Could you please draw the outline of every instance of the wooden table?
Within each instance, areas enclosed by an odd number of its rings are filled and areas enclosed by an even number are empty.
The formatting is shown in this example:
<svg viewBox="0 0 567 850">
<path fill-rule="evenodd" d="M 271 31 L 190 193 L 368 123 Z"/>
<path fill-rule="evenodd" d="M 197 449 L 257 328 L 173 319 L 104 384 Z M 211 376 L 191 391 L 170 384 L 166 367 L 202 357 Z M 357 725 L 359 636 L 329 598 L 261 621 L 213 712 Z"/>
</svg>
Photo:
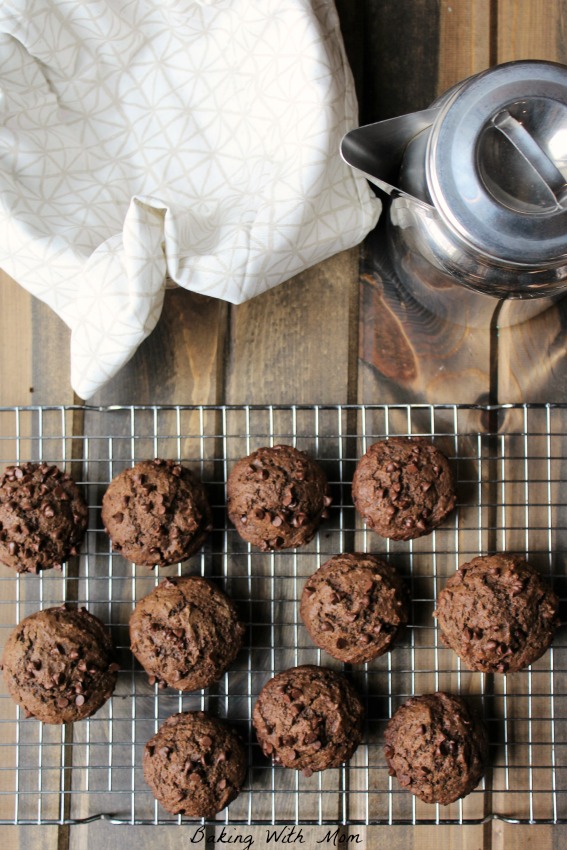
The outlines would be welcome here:
<svg viewBox="0 0 567 850">
<path fill-rule="evenodd" d="M 267 404 L 478 403 L 567 401 L 565 359 L 565 302 L 525 324 L 507 329 L 463 327 L 428 318 L 420 308 L 402 299 L 380 274 L 379 241 L 369 239 L 365 246 L 338 255 L 268 293 L 238 307 L 176 289 L 168 291 L 160 324 L 120 374 L 90 402 L 97 405 L 127 404 Z M 338 0 L 344 35 L 359 95 L 362 124 L 426 107 L 436 95 L 463 78 L 499 62 L 520 58 L 539 58 L 567 62 L 567 0 Z M 4 274 L 0 290 L 0 405 L 79 404 L 69 385 L 69 332 L 59 319 Z M 350 832 L 365 849 L 384 846 L 510 848 L 516 846 L 565 847 L 564 826 L 520 826 L 491 821 L 477 826 L 358 827 Z M 99 822 L 81 826 L 3 827 L 0 833 L 6 847 L 99 848 L 121 844 L 122 848 L 213 846 L 189 842 L 194 832 L 172 826 L 121 827 Z M 71 429 L 80 435 L 90 418 L 79 409 L 73 414 Z M 313 833 L 303 829 L 308 847 L 326 834 L 320 828 Z M 255 847 L 264 847 L 265 828 L 255 831 Z"/>
</svg>

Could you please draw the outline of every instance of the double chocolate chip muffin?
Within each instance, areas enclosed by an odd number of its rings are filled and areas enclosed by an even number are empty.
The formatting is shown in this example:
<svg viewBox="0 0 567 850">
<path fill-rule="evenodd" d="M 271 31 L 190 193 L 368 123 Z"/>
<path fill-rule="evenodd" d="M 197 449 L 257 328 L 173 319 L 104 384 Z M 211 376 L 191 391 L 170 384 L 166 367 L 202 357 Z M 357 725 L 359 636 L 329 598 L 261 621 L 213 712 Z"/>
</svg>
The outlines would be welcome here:
<svg viewBox="0 0 567 850">
<path fill-rule="evenodd" d="M 60 568 L 69 556 L 77 554 L 85 534 L 88 516 L 87 506 L 74 480 L 56 466 L 43 463 L 30 463 L 8 466 L 0 479 L 0 562 L 20 573 L 35 573 L 48 568 Z"/>
<path fill-rule="evenodd" d="M 152 685 L 156 682 L 184 691 L 192 691 L 207 687 L 219 679 L 236 657 L 242 645 L 245 628 L 239 620 L 234 603 L 208 580 L 197 576 L 187 576 L 179 578 L 166 578 L 149 594 L 138 602 L 130 618 L 130 635 L 132 652 L 148 674 Z"/>
<path fill-rule="evenodd" d="M 238 796 L 244 782 L 247 768 L 246 752 L 237 734 L 222 721 L 204 712 L 177 713 L 167 719 L 146 745 L 143 757 L 143 771 L 145 779 L 154 796 L 169 813 L 197 818 L 212 818 Z"/>
<path fill-rule="evenodd" d="M 9 636 L 2 657 L 4 680 L 13 699 L 23 708 L 27 715 L 49 724 L 63 724 L 83 719 L 95 713 L 111 696 L 115 688 L 119 666 L 115 659 L 110 633 L 100 620 L 83 608 L 71 608 L 65 604 L 59 607 L 42 610 L 24 618 Z"/>
<path fill-rule="evenodd" d="M 337 659 L 346 663 L 365 663 L 383 654 L 391 648 L 408 621 L 408 595 L 404 582 L 391 565 L 373 555 L 357 553 L 336 555 L 320 567 L 305 583 L 301 599 L 300 613 L 308 632 L 315 644 Z"/>
<path fill-rule="evenodd" d="M 434 614 L 439 624 L 443 643 L 454 650 L 469 669 L 485 672 L 506 673 L 521 670 L 540 658 L 550 646 L 559 623 L 558 614 L 559 600 L 537 570 L 520 557 L 512 554 L 497 554 L 476 558 L 461 567 L 448 581 L 439 594 Z"/>
<path fill-rule="evenodd" d="M 140 462 L 118 474 L 110 483 L 104 495 L 102 505 L 102 519 L 115 551 L 136 564 L 150 566 L 165 566 L 187 559 L 201 548 L 212 527 L 211 511 L 203 485 L 187 468 L 172 460 L 155 459 Z"/>
<path fill-rule="evenodd" d="M 392 437 L 374 443 L 359 461 L 353 477 L 352 492 L 354 504 L 367 526 L 382 537 L 397 540 L 409 540 L 428 534 L 442 523 L 456 505 L 456 498 L 452 471 L 445 455 L 425 439 L 410 437 Z"/>
<path fill-rule="evenodd" d="M 484 724 L 469 708 L 462 698 L 441 692 L 409 698 L 395 713 L 386 726 L 384 751 L 390 774 L 396 777 L 401 786 L 425 802 L 446 805 L 471 793 L 484 775 L 488 754 L 488 739 Z"/>
<path fill-rule="evenodd" d="M 259 743 L 265 755 L 287 768 L 300 770 L 308 777 L 314 772 L 336 767 L 352 757 L 362 738 L 364 709 L 359 697 L 349 681 L 339 673 L 312 665 L 305 665 L 281 672 L 268 681 L 260 693 L 253 711 L 253 723 Z"/>
<path fill-rule="evenodd" d="M 263 447 L 237 462 L 231 472 L 227 482 L 227 502 L 228 516 L 243 539 L 264 551 L 299 547 L 311 541 L 322 519 L 326 518 L 331 501 L 325 474 L 318 464 L 304 452 L 287 445 L 279 445 L 271 447 Z"/>
</svg>

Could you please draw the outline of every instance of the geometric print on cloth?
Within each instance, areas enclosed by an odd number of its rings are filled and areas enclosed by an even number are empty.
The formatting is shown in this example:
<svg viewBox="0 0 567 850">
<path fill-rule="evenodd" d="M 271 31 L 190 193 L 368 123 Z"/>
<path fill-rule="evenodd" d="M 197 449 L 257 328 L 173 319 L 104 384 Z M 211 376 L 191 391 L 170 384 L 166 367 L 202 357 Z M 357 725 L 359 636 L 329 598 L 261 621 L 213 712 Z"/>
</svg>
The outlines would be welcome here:
<svg viewBox="0 0 567 850">
<path fill-rule="evenodd" d="M 333 254 L 359 243 L 378 220 L 381 205 L 362 177 L 344 163 L 339 154 L 341 136 L 357 125 L 357 103 L 334 4 L 329 0 L 55 0 L 1 0 L 0 21 L 0 267 L 59 314 L 71 329 L 71 384 L 80 397 L 88 399 L 125 364 L 160 319 L 166 282 L 238 304 L 280 283 Z"/>
</svg>

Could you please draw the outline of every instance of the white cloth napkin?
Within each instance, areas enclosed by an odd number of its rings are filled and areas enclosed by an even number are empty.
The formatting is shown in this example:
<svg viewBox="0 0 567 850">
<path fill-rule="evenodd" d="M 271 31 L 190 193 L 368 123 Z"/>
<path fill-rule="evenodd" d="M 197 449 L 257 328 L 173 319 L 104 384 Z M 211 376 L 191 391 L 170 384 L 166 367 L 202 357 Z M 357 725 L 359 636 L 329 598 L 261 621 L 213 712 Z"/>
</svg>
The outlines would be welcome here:
<svg viewBox="0 0 567 850">
<path fill-rule="evenodd" d="M 358 123 L 354 91 L 333 0 L 84 0 L 2 0 L 0 11 L 0 267 L 55 310 L 71 329 L 71 384 L 80 397 L 88 399 L 125 364 L 159 319 L 167 279 L 185 288 L 240 304 L 329 256 L 360 242 L 377 221 L 381 207 L 364 180 L 339 158 L 341 136 Z"/>
</svg>

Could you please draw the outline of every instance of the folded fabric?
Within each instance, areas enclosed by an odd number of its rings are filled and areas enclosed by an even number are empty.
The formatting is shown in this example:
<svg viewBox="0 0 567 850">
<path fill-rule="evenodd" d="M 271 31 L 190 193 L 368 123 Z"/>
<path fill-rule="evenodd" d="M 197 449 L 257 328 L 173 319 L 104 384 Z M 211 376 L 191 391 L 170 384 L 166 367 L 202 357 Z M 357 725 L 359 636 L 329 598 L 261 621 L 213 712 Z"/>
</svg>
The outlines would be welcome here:
<svg viewBox="0 0 567 850">
<path fill-rule="evenodd" d="M 381 206 L 363 179 L 343 162 L 338 151 L 342 135 L 357 124 L 356 100 L 333 0 L 90 0 L 81 4 L 58 0 L 3 0 L 0 13 L 0 267 L 55 310 L 71 329 L 71 382 L 78 395 L 87 400 L 124 365 L 159 320 L 166 282 L 239 304 L 339 251 L 357 244 L 376 223 Z"/>
</svg>

